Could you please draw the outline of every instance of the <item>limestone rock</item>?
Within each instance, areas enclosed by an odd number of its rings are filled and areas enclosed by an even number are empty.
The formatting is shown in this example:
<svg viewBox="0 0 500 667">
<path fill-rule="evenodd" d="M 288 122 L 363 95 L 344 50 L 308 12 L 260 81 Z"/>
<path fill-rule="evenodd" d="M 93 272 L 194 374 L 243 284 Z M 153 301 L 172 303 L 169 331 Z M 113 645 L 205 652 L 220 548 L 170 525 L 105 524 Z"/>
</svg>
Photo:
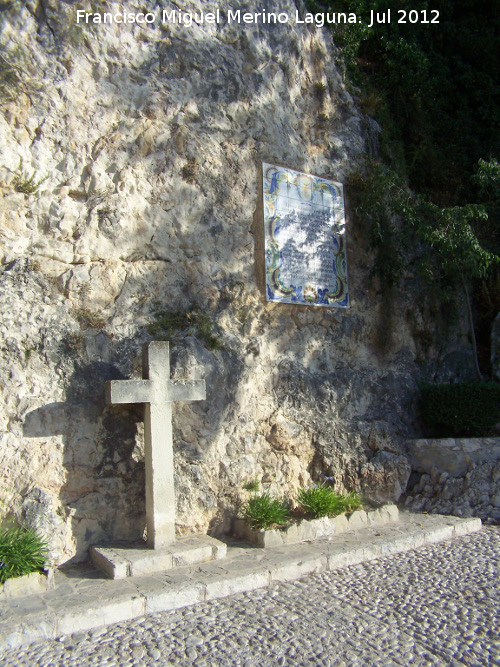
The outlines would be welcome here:
<svg viewBox="0 0 500 667">
<path fill-rule="evenodd" d="M 393 454 L 389 452 L 379 451 L 373 458 L 362 466 L 360 471 L 361 483 L 361 489 L 364 497 L 371 502 L 382 503 L 397 502 L 405 490 L 411 471 L 411 467 L 406 457 Z"/>
<path fill-rule="evenodd" d="M 71 545 L 71 534 L 65 520 L 65 512 L 57 498 L 44 489 L 34 488 L 24 496 L 22 504 L 22 524 L 35 530 L 42 535 L 49 545 L 50 557 L 53 561 L 60 561 L 64 555 L 69 541 Z"/>
</svg>

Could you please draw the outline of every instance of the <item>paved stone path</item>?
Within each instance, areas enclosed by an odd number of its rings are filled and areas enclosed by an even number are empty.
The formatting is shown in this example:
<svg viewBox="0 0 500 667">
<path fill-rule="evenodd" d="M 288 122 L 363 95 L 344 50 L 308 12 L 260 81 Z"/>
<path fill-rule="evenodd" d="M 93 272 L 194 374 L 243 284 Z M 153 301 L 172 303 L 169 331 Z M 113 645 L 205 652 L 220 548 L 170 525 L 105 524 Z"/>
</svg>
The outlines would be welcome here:
<svg viewBox="0 0 500 667">
<path fill-rule="evenodd" d="M 500 664 L 500 527 L 485 527 L 481 532 L 413 551 L 368 562 L 337 571 L 311 575 L 294 582 L 274 584 L 270 587 L 102 628 L 9 651 L 3 654 L 0 663 L 6 667 L 84 667 L 194 666 L 221 667 L 226 665 L 261 666 L 287 665 L 300 666 L 329 665 L 337 667 L 392 667 L 397 665 L 457 667 L 461 665 L 488 667 Z"/>
</svg>

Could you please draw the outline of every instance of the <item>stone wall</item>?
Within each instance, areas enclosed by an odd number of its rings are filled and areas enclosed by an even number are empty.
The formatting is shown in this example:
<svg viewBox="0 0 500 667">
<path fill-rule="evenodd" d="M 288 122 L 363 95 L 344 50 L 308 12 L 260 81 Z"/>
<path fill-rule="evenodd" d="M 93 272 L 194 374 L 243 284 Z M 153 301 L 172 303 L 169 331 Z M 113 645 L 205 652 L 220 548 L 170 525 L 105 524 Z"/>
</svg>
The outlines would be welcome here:
<svg viewBox="0 0 500 667">
<path fill-rule="evenodd" d="M 500 522 L 500 492 L 498 483 L 500 479 L 500 437 L 490 438 L 437 439 L 421 439 L 409 441 L 407 449 L 415 473 L 408 486 L 405 505 L 408 509 L 467 517 L 475 516 L 489 522 L 496 523 Z"/>
<path fill-rule="evenodd" d="M 9 4 L 0 17 L 0 43 L 7 65 L 2 71 L 0 129 L 1 304 L 0 409 L 2 517 L 40 528 L 49 538 L 55 563 L 86 558 L 88 545 L 111 539 L 141 539 L 145 525 L 142 416 L 140 407 L 105 407 L 104 381 L 140 375 L 140 344 L 159 336 L 171 338 L 173 376 L 206 377 L 207 402 L 174 405 L 175 468 L 179 533 L 228 531 L 245 483 L 258 478 L 263 488 L 288 495 L 322 475 L 332 477 L 338 491 L 358 489 L 375 500 L 398 500 L 410 472 L 403 441 L 420 434 L 412 406 L 418 377 L 435 377 L 444 359 L 461 358 L 456 368 L 469 373 L 458 330 L 445 341 L 422 298 L 381 290 L 369 278 L 373 259 L 363 227 L 347 219 L 347 245 L 351 302 L 349 311 L 266 303 L 256 277 L 265 260 L 255 248 L 261 225 L 259 187 L 262 160 L 344 181 L 363 159 L 365 119 L 356 108 L 336 66 L 329 33 L 306 25 L 194 25 L 190 26 L 76 25 L 73 2 L 47 1 Z M 273 0 L 273 9 L 295 14 L 296 5 L 286 0 Z M 215 9 L 215 4 L 194 0 L 191 9 Z M 159 324 L 157 312 L 182 313 Z M 262 4 L 250 1 L 244 7 L 259 12 Z M 139 11 L 139 4 L 131 0 L 126 9 Z"/>
</svg>

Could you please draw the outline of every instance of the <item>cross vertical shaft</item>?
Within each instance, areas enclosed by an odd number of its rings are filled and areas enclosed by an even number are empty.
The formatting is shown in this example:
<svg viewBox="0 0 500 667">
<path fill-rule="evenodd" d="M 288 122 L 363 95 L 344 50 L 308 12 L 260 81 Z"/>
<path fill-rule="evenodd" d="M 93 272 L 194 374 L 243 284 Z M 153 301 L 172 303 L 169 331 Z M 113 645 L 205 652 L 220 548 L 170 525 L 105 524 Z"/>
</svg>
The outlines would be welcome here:
<svg viewBox="0 0 500 667">
<path fill-rule="evenodd" d="M 154 403 L 146 403 L 144 420 L 145 428 L 145 461 L 146 495 L 147 542 L 149 547 L 153 548 L 174 543 L 175 539 L 175 506 L 174 485 L 173 444 L 171 419 L 172 411 L 170 401 L 162 404 Z"/>
<path fill-rule="evenodd" d="M 206 398 L 205 381 L 170 381 L 169 342 L 155 341 L 143 346 L 143 379 L 110 381 L 106 385 L 106 400 L 108 404 L 145 403 L 145 447 L 146 504 L 147 538 L 148 546 L 154 549 L 173 544 L 175 540 L 175 508 L 172 421 L 171 401 L 184 400 L 202 400 Z"/>
</svg>

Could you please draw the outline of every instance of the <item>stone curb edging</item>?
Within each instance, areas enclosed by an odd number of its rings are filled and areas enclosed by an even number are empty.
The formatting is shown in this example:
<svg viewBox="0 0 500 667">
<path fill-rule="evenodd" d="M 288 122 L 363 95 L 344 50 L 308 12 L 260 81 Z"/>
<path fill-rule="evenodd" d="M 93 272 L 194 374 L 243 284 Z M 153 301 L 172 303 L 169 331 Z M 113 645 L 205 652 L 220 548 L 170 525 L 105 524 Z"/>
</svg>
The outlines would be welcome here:
<svg viewBox="0 0 500 667">
<path fill-rule="evenodd" d="M 43 593 L 54 588 L 54 570 L 50 568 L 42 573 L 38 572 L 34 572 L 18 577 L 6 580 L 0 587 L 0 603 L 2 600 Z"/>
<path fill-rule="evenodd" d="M 235 554 L 224 561 L 215 561 L 199 566 L 187 566 L 176 571 L 124 580 L 82 581 L 82 592 L 76 591 L 51 609 L 41 595 L 23 599 L 28 602 L 20 609 L 2 610 L 0 625 L 0 648 L 14 648 L 43 639 L 54 639 L 63 635 L 86 631 L 105 625 L 134 619 L 149 613 L 166 611 L 268 586 L 272 583 L 294 580 L 309 574 L 335 570 L 374 559 L 407 551 L 423 546 L 465 535 L 481 529 L 481 521 L 477 519 L 462 519 L 432 515 L 401 515 L 402 521 L 377 528 L 370 527 L 344 534 L 334 541 L 328 539 L 279 547 L 270 550 L 235 548 Z M 25 612 L 31 601 L 33 608 L 29 614 Z M 50 591 L 49 596 L 58 591 Z"/>
<path fill-rule="evenodd" d="M 341 514 L 334 517 L 324 517 L 308 520 L 304 519 L 285 528 L 261 530 L 251 528 L 244 519 L 236 519 L 233 524 L 233 529 L 236 534 L 250 543 L 261 548 L 268 548 L 331 536 L 370 526 L 380 526 L 398 520 L 399 511 L 396 505 L 386 505 L 374 510 L 357 510 L 349 514 Z"/>
</svg>

